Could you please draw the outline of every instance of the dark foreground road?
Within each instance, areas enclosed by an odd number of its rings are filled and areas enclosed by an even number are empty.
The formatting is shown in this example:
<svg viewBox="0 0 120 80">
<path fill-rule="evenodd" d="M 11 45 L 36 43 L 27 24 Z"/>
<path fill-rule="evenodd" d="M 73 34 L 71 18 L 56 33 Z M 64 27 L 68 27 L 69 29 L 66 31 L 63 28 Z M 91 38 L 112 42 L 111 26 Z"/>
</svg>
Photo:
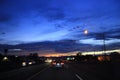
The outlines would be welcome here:
<svg viewBox="0 0 120 80">
<path fill-rule="evenodd" d="M 25 80 L 31 76 L 44 69 L 47 67 L 49 67 L 49 64 L 45 63 L 43 64 L 35 65 L 21 68 L 20 69 L 16 69 L 11 71 L 0 73 L 0 80 Z"/>
<path fill-rule="evenodd" d="M 64 68 L 55 68 L 51 67 L 47 68 L 42 71 L 41 71 L 37 74 L 34 75 L 27 79 L 28 80 L 115 80 L 113 79 L 112 79 L 111 75 L 107 74 L 108 73 L 107 69 L 103 67 L 100 66 L 99 67 L 97 66 L 95 66 L 99 68 L 98 69 L 98 70 L 93 69 L 91 69 L 95 67 L 90 68 L 91 67 L 90 64 L 83 64 L 69 63 L 71 64 L 66 64 Z M 99 69 L 100 67 L 103 68 L 103 69 L 99 70 Z M 104 71 L 105 70 L 106 69 L 106 71 Z M 102 70 L 103 70 L 102 72 L 101 70 Z M 105 73 L 102 73 L 103 72 Z"/>
<path fill-rule="evenodd" d="M 75 76 L 77 75 L 71 72 L 68 72 L 70 71 L 66 68 L 60 69 L 62 68 L 58 69 L 60 68 L 55 68 L 49 67 L 49 68 L 41 72 L 41 73 L 34 77 L 30 79 L 27 80 L 80 80 Z"/>
<path fill-rule="evenodd" d="M 111 70 L 110 72 L 108 66 L 105 67 L 102 63 L 102 65 L 100 64 L 83 64 L 73 63 L 69 63 L 67 64 L 66 64 L 64 68 L 54 68 L 47 64 L 47 65 L 45 64 L 41 65 L 33 66 L 26 68 L 21 69 L 6 73 L 2 74 L 0 74 L 0 80 L 117 80 L 113 78 L 111 72 L 112 74 Z"/>
</svg>

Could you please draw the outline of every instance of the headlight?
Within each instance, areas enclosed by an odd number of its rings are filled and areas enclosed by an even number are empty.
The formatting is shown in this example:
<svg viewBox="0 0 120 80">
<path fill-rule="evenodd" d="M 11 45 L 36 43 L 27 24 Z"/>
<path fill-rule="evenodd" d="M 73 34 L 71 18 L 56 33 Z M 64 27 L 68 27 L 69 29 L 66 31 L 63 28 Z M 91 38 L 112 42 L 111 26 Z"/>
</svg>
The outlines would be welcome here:
<svg viewBox="0 0 120 80">
<path fill-rule="evenodd" d="M 34 63 L 30 62 L 27 64 L 31 65 Z"/>
<path fill-rule="evenodd" d="M 26 66 L 26 62 L 22 62 L 22 66 Z"/>
</svg>

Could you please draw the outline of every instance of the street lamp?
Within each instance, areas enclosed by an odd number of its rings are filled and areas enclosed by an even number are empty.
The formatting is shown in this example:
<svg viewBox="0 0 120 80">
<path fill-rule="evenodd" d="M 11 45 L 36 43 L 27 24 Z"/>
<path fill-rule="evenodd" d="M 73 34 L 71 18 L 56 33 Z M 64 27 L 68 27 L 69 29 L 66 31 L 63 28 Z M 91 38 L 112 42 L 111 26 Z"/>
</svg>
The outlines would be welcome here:
<svg viewBox="0 0 120 80">
<path fill-rule="evenodd" d="M 84 30 L 84 34 L 88 35 L 86 34 L 88 34 L 88 30 Z"/>
<path fill-rule="evenodd" d="M 106 59 L 106 44 L 105 37 L 105 33 L 102 34 L 103 38 L 103 49 L 105 57 Z M 88 29 L 84 30 L 84 34 L 87 35 L 88 34 L 88 30 L 86 30 Z M 94 50 L 94 56 L 95 54 L 95 48 Z"/>
<path fill-rule="evenodd" d="M 90 32 L 87 30 L 88 29 L 84 30 L 84 34 L 86 35 Z M 94 49 L 94 57 L 95 55 L 95 47 Z"/>
<path fill-rule="evenodd" d="M 88 34 L 88 30 L 86 30 L 88 29 L 84 30 L 84 34 L 87 35 Z"/>
</svg>

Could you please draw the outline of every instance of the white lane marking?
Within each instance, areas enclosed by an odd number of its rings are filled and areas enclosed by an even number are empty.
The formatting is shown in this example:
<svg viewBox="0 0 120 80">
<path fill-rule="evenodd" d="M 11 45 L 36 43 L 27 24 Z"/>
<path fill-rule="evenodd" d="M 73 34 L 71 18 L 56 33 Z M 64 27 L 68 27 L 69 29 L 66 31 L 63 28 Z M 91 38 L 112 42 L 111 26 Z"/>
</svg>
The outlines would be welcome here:
<svg viewBox="0 0 120 80">
<path fill-rule="evenodd" d="M 79 80 L 83 80 L 79 75 L 75 74 L 75 75 Z"/>
<path fill-rule="evenodd" d="M 37 73 L 28 78 L 27 80 L 31 80 L 36 76 L 42 72 L 48 69 L 50 66 L 48 66 L 48 67 L 43 69 Z"/>
</svg>

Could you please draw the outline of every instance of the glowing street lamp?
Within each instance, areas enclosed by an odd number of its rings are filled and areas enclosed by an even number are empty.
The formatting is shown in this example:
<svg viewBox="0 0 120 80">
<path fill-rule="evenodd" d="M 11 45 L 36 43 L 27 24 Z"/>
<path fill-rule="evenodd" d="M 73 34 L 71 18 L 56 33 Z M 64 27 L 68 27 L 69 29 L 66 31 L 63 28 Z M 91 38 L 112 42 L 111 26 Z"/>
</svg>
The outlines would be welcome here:
<svg viewBox="0 0 120 80">
<path fill-rule="evenodd" d="M 8 59 L 8 57 L 3 57 L 3 61 L 7 61 Z"/>
<path fill-rule="evenodd" d="M 84 34 L 87 35 L 88 34 L 88 30 L 86 30 L 88 29 L 84 30 Z M 94 56 L 95 54 L 95 48 L 94 50 Z"/>
<path fill-rule="evenodd" d="M 84 30 L 84 34 L 88 34 L 88 30 Z"/>
</svg>

